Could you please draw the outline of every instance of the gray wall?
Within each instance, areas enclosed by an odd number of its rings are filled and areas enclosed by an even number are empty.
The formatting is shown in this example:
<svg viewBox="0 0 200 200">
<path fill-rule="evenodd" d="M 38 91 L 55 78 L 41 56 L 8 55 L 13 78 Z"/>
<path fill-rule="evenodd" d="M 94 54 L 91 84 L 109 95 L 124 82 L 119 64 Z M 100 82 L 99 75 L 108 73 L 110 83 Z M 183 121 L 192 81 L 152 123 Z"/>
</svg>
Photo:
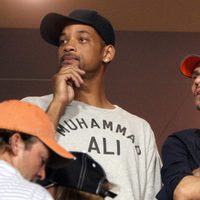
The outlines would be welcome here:
<svg viewBox="0 0 200 200">
<path fill-rule="evenodd" d="M 183 33 L 161 32 L 135 32 L 117 31 L 117 51 L 116 58 L 109 67 L 107 71 L 106 78 L 107 95 L 112 102 L 145 119 L 150 123 L 154 131 L 159 149 L 160 149 L 165 138 L 173 132 L 181 129 L 193 127 L 199 127 L 199 122 L 198 117 L 200 114 L 195 109 L 191 92 L 191 83 L 190 79 L 184 78 L 179 71 L 179 64 L 184 56 L 191 53 L 200 53 L 199 49 L 200 45 L 200 33 Z M 51 85 L 50 78 L 57 69 L 57 49 L 41 40 L 38 29 L 0 29 L 0 89 L 0 101 L 12 98 L 21 98 L 27 96 L 31 96 L 48 94 L 51 90 Z"/>
</svg>

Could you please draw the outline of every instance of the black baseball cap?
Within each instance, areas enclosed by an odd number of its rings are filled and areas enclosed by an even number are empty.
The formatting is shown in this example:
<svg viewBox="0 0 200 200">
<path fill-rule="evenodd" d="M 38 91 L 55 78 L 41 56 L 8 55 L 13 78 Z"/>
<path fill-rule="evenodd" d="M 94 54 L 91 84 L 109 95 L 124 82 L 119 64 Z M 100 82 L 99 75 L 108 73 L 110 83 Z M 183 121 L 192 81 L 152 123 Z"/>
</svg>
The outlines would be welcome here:
<svg viewBox="0 0 200 200">
<path fill-rule="evenodd" d="M 112 198 L 116 197 L 118 195 L 108 189 L 105 189 L 105 187 L 101 187 L 106 183 L 108 183 L 108 180 L 105 172 L 101 165 L 92 158 L 92 157 L 85 153 L 79 152 L 71 152 L 76 158 L 76 159 L 69 162 L 68 162 L 66 158 L 67 165 L 65 167 L 59 168 L 52 168 L 47 166 L 46 169 L 46 178 L 43 180 L 37 182 L 41 185 L 48 188 L 49 187 L 55 185 L 71 188 L 73 188 L 81 191 L 86 192 L 104 197 L 108 196 Z"/>
<path fill-rule="evenodd" d="M 73 11 L 67 16 L 62 15 L 55 13 L 50 13 L 48 14 L 42 19 L 40 27 L 40 32 L 43 39 L 49 43 L 54 45 L 59 46 L 59 38 L 62 31 L 65 26 L 70 23 L 79 23 L 83 24 L 88 25 L 94 28 L 101 37 L 105 42 L 108 46 L 109 44 L 114 45 L 115 43 L 115 34 L 112 25 L 109 20 L 102 16 L 96 11 L 94 10 L 82 9 L 78 9 Z"/>
</svg>

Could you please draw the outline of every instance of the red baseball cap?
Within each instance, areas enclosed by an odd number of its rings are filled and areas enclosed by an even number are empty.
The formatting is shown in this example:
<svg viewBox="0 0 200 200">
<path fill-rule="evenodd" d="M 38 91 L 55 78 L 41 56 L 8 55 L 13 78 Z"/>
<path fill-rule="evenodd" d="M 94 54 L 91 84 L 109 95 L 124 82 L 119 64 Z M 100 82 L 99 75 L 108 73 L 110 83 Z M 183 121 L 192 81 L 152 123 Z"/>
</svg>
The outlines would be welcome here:
<svg viewBox="0 0 200 200">
<path fill-rule="evenodd" d="M 181 64 L 180 69 L 181 73 L 185 76 L 191 78 L 192 76 L 193 71 L 197 64 L 198 63 L 200 62 L 200 55 L 194 54 L 190 55 L 189 55 L 184 58 Z"/>
</svg>

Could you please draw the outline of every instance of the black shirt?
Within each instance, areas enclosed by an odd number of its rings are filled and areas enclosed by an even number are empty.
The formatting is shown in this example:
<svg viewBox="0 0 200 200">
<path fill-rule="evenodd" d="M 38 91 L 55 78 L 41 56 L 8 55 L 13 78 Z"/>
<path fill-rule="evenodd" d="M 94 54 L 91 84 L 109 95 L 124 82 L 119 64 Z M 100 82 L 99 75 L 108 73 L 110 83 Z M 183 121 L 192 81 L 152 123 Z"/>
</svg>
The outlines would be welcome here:
<svg viewBox="0 0 200 200">
<path fill-rule="evenodd" d="M 162 154 L 163 166 L 161 170 L 161 174 L 163 185 L 162 189 L 160 191 L 156 196 L 158 200 L 173 200 L 173 193 L 176 187 L 183 177 L 187 176 L 188 175 L 192 175 L 192 171 L 200 166 L 200 130 L 198 129 L 187 129 L 173 134 L 168 137 L 165 142 L 162 149 Z"/>
</svg>

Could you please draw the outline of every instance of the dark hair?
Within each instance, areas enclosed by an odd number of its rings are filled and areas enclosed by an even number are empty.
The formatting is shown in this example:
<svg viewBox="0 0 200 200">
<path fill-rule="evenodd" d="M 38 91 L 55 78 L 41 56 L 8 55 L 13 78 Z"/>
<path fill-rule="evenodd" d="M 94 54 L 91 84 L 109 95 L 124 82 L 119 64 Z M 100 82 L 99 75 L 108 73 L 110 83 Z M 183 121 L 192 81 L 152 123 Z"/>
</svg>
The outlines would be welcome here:
<svg viewBox="0 0 200 200">
<path fill-rule="evenodd" d="M 104 198 L 98 195 L 97 195 L 90 193 L 78 190 L 74 188 L 69 188 L 61 186 L 56 186 L 55 199 L 56 200 L 103 200 Z"/>
<path fill-rule="evenodd" d="M 15 132 L 17 131 L 8 130 L 4 129 L 0 129 L 0 149 L 3 146 L 5 146 L 5 148 L 9 148 L 10 146 L 9 142 L 9 138 L 14 134 L 17 133 Z M 33 142 L 34 144 L 37 140 L 37 138 L 36 137 L 25 133 L 19 132 L 16 132 L 19 133 L 21 137 L 21 138 L 23 141 L 25 145 L 25 149 L 29 150 L 30 149 L 31 149 Z"/>
</svg>

